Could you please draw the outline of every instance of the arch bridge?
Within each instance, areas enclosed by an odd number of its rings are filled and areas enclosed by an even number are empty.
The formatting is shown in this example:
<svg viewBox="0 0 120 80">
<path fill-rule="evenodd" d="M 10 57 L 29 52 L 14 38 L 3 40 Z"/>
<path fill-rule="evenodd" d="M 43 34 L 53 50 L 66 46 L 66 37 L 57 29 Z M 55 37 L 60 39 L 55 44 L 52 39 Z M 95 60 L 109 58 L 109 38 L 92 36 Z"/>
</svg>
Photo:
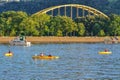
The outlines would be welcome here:
<svg viewBox="0 0 120 80">
<path fill-rule="evenodd" d="M 103 17 L 109 19 L 109 17 L 105 14 L 98 10 L 89 6 L 76 4 L 65 4 L 67 5 L 62 5 L 50 7 L 42 10 L 32 15 L 32 16 L 37 15 L 46 14 L 50 14 L 51 16 L 55 16 L 55 13 L 57 15 L 61 15 L 68 16 L 72 18 L 74 17 L 72 16 L 78 17 L 76 18 L 80 17 L 91 16 L 96 16 Z"/>
</svg>

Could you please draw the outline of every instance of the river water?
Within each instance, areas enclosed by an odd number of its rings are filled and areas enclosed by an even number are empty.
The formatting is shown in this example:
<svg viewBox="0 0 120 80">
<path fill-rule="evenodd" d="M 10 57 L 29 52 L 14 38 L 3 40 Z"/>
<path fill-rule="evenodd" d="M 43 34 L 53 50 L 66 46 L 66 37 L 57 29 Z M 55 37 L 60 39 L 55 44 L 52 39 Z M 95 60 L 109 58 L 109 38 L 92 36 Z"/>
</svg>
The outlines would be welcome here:
<svg viewBox="0 0 120 80">
<path fill-rule="evenodd" d="M 15 54 L 13 55 L 15 56 L 9 57 L 4 56 L 4 52 L 8 52 L 9 46 L 6 44 L 0 44 L 0 80 L 120 80 L 120 44 L 113 44 L 93 43 L 70 43 L 64 44 L 60 43 L 62 44 L 34 44 L 30 47 L 16 46 L 12 46 L 10 47 L 11 51 Z M 38 54 L 41 52 L 43 52 L 47 55 L 50 54 L 61 57 L 59 59 L 51 60 L 33 60 L 32 57 L 33 55 Z M 108 48 L 111 52 L 112 50 L 112 54 L 108 55 L 102 55 L 98 54 L 98 52 L 103 50 L 106 48 Z"/>
</svg>

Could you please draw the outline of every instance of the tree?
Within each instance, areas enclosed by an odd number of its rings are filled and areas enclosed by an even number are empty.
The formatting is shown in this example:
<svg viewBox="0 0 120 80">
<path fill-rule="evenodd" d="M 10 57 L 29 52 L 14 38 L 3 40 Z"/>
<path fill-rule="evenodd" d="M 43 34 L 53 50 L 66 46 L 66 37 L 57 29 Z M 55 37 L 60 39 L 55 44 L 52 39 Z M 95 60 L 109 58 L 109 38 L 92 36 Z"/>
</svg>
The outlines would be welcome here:
<svg viewBox="0 0 120 80">
<path fill-rule="evenodd" d="M 115 35 L 120 36 L 120 16 L 113 14 L 111 14 L 110 17 L 111 21 L 110 22 L 109 28 L 111 29 L 110 33 L 113 37 Z"/>
<path fill-rule="evenodd" d="M 39 34 L 39 30 L 36 29 L 36 26 L 38 26 L 38 23 L 33 20 L 33 19 L 29 17 L 29 18 L 23 20 L 20 25 L 21 28 L 27 36 L 38 36 Z"/>
<path fill-rule="evenodd" d="M 99 23 L 95 23 L 93 26 L 93 27 L 92 31 L 94 36 L 97 36 L 101 29 L 101 27 Z"/>
<path fill-rule="evenodd" d="M 62 35 L 65 36 L 71 36 L 72 34 L 72 32 L 76 31 L 77 27 L 76 23 L 70 18 L 65 16 L 54 16 L 56 17 L 52 17 L 49 23 L 50 34 L 55 35 L 53 36 L 57 36 L 61 35 L 62 37 Z M 60 34 L 61 33 L 63 34 Z M 59 34 L 60 35 L 58 35 L 58 34 Z"/>
<path fill-rule="evenodd" d="M 56 17 L 51 17 L 50 22 L 48 22 L 49 30 L 50 36 L 56 36 L 63 35 L 59 33 L 63 33 L 62 22 L 61 17 L 59 16 L 54 16 Z M 57 34 L 57 32 L 58 32 L 58 33 Z"/>
<path fill-rule="evenodd" d="M 98 33 L 98 36 L 105 36 L 105 34 L 104 30 L 100 30 Z"/>
<path fill-rule="evenodd" d="M 36 22 L 37 22 L 38 26 L 37 24 L 36 28 L 39 32 L 39 35 L 42 36 L 47 35 L 45 34 L 49 32 L 49 30 L 47 24 L 50 20 L 50 16 L 46 14 L 41 14 L 43 15 L 39 14 L 37 15 L 31 16 L 32 19 Z"/>
<path fill-rule="evenodd" d="M 85 32 L 85 27 L 83 23 L 78 23 L 78 35 L 80 36 L 84 36 Z"/>
<path fill-rule="evenodd" d="M 3 34 L 9 36 L 10 34 L 12 35 L 10 36 L 15 36 L 16 34 L 16 33 L 13 35 L 12 34 L 14 33 L 11 34 L 11 31 L 13 31 L 17 32 L 18 30 L 18 33 L 20 29 L 19 25 L 23 20 L 24 19 L 28 17 L 26 13 L 21 11 L 16 12 L 14 11 L 6 11 L 8 12 L 4 12 L 0 14 L 1 19 L 2 23 L 3 26 L 4 24 L 3 28 L 4 26 L 4 30 L 3 30 L 5 34 Z"/>
<path fill-rule="evenodd" d="M 56 34 L 56 36 L 63 36 L 62 31 L 60 30 L 58 30 Z"/>
<path fill-rule="evenodd" d="M 62 16 L 61 18 L 62 20 L 62 24 L 61 22 L 63 29 L 63 33 L 67 34 L 65 35 L 68 36 L 72 36 L 73 34 L 72 33 L 76 31 L 77 31 L 77 25 L 71 18 L 64 16 Z"/>
</svg>

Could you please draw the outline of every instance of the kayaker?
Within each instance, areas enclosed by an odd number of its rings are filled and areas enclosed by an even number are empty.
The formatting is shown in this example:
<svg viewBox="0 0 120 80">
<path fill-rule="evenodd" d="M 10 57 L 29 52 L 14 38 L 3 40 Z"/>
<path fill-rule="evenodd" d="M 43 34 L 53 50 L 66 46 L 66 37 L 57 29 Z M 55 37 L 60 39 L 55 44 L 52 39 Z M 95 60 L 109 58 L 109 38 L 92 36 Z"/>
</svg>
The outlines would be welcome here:
<svg viewBox="0 0 120 80">
<path fill-rule="evenodd" d="M 9 49 L 8 53 L 12 53 Z"/>
<path fill-rule="evenodd" d="M 52 57 L 52 55 L 50 54 L 47 56 Z"/>
<path fill-rule="evenodd" d="M 108 49 L 103 50 L 106 52 L 108 52 Z"/>
<path fill-rule="evenodd" d="M 44 54 L 42 53 L 40 53 L 40 56 L 44 56 Z"/>
</svg>

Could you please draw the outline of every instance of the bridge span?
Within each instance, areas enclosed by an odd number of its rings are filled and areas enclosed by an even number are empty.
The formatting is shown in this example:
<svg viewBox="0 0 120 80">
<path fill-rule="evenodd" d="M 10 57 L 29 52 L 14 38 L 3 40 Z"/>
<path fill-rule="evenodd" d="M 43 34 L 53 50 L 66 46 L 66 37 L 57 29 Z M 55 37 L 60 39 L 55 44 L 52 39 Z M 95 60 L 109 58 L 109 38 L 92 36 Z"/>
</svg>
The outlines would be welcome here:
<svg viewBox="0 0 120 80">
<path fill-rule="evenodd" d="M 62 13 L 63 16 L 67 16 L 68 12 L 70 15 L 68 16 L 72 18 L 74 14 L 75 16 L 76 14 L 77 19 L 79 17 L 92 16 L 96 16 L 103 17 L 109 19 L 109 17 L 105 14 L 98 10 L 89 6 L 77 4 L 67 4 L 65 5 L 53 6 L 42 10 L 32 15 L 32 16 L 44 14 L 49 14 L 53 16 L 54 16 L 54 12 L 58 13 L 57 14 L 57 15 L 61 15 Z"/>
</svg>

